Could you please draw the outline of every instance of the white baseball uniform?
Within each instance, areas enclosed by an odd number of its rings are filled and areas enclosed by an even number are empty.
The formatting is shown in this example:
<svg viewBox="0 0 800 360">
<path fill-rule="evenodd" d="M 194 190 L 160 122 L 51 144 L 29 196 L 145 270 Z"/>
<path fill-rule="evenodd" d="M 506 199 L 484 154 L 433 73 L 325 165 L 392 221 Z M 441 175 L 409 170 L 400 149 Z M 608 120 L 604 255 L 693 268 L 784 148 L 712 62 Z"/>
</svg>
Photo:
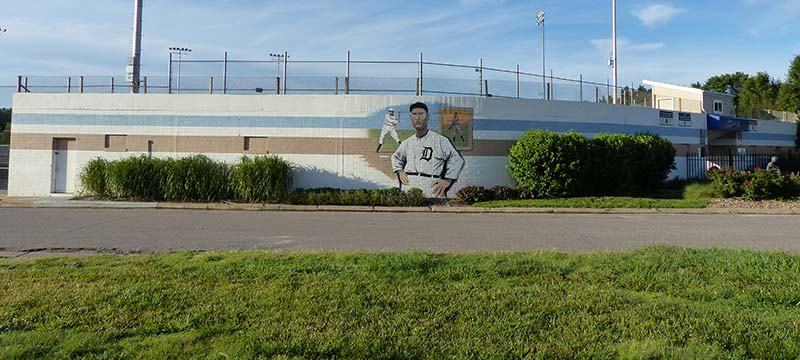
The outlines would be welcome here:
<svg viewBox="0 0 800 360">
<path fill-rule="evenodd" d="M 409 175 L 409 187 L 415 187 L 421 189 L 425 195 L 429 197 L 433 196 L 433 184 L 440 179 L 444 178 L 453 181 L 457 180 L 464 164 L 464 160 L 453 146 L 449 139 L 433 131 L 429 130 L 426 135 L 420 138 L 414 135 L 402 142 L 392 157 L 393 172 L 403 171 Z"/>
<path fill-rule="evenodd" d="M 399 143 L 400 141 L 399 137 L 396 131 L 396 126 L 399 122 L 398 118 L 395 115 L 386 113 L 384 124 L 383 126 L 379 140 L 379 144 L 383 144 L 386 136 L 390 134 L 392 138 Z"/>
</svg>

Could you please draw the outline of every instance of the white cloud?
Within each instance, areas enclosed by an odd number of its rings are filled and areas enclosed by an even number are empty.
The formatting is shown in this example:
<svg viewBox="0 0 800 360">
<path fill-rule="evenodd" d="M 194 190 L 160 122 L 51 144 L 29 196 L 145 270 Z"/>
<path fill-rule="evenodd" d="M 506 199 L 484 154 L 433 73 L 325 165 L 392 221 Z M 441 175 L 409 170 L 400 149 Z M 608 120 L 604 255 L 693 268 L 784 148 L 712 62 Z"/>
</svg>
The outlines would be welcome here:
<svg viewBox="0 0 800 360">
<path fill-rule="evenodd" d="M 672 19 L 673 17 L 686 11 L 685 9 L 677 8 L 667 4 L 654 4 L 631 11 L 632 14 L 638 18 L 646 26 L 650 27 L 665 23 Z"/>
</svg>

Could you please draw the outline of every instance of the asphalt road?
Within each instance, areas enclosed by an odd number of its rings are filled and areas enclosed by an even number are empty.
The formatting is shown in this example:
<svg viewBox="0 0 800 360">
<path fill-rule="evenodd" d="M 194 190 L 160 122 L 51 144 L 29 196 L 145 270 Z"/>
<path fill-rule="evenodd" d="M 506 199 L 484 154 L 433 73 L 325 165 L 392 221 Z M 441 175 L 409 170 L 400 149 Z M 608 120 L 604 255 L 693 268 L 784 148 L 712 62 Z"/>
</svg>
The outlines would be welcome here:
<svg viewBox="0 0 800 360">
<path fill-rule="evenodd" d="M 515 251 L 522 250 L 558 250 L 574 252 L 631 249 L 653 244 L 670 244 L 682 246 L 767 249 L 800 252 L 800 237 L 797 230 L 798 216 L 670 215 L 503 214 L 389 213 L 226 211 L 128 209 L 122 210 L 84 209 L 0 208 L 0 251 L 26 251 L 46 249 L 53 251 L 100 250 L 122 252 L 160 252 L 194 250 L 222 250 L 245 249 L 375 251 L 425 250 L 437 252 Z"/>
</svg>

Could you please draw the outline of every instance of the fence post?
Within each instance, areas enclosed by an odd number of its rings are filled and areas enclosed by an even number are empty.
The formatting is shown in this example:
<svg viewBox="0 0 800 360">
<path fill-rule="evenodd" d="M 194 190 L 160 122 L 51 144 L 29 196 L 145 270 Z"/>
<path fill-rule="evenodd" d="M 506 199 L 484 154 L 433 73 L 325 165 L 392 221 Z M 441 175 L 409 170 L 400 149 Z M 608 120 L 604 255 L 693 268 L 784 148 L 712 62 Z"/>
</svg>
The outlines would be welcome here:
<svg viewBox="0 0 800 360">
<path fill-rule="evenodd" d="M 82 74 L 80 77 L 80 93 L 83 94 L 84 92 L 84 77 Z"/>
<path fill-rule="evenodd" d="M 546 98 L 547 100 L 551 100 L 550 96 L 551 92 L 551 84 L 549 83 L 547 83 L 546 94 Z"/>
<path fill-rule="evenodd" d="M 210 76 L 209 90 L 209 94 L 213 94 L 213 90 L 214 82 L 213 76 Z"/>
<path fill-rule="evenodd" d="M 283 94 L 287 94 L 288 73 L 288 53 L 286 50 L 284 53 L 283 61 L 284 59 L 283 76 Z"/>
<path fill-rule="evenodd" d="M 227 61 L 228 56 L 228 52 L 226 51 L 224 52 L 223 69 L 223 94 L 227 94 L 227 69 L 228 59 Z"/>
<path fill-rule="evenodd" d="M 25 91 L 26 93 L 30 93 L 30 91 L 28 85 L 28 78 L 27 75 L 24 79 L 24 85 Z"/>
<path fill-rule="evenodd" d="M 599 103 L 599 87 L 597 86 L 595 87 L 596 91 L 596 103 Z"/>
<path fill-rule="evenodd" d="M 583 102 L 583 85 L 582 74 L 580 74 L 579 84 L 580 86 L 579 94 L 580 98 L 580 102 Z"/>
<path fill-rule="evenodd" d="M 68 76 L 68 80 L 67 93 L 71 93 L 71 76 Z"/>
<path fill-rule="evenodd" d="M 483 75 L 482 77 L 483 71 L 483 58 L 480 58 L 479 65 L 479 96 L 484 96 L 483 85 L 484 87 Z"/>
<path fill-rule="evenodd" d="M 490 96 L 488 85 L 488 79 L 485 79 L 484 82 L 485 95 L 488 97 L 489 96 Z"/>
<path fill-rule="evenodd" d="M 144 94 L 147 94 L 147 77 L 145 77 L 147 76 L 143 77 L 143 84 Z"/>
<path fill-rule="evenodd" d="M 172 94 L 172 62 L 173 64 L 172 57 L 172 52 L 169 53 L 168 73 L 168 94 Z"/>
<path fill-rule="evenodd" d="M 551 68 L 550 77 L 550 100 L 554 100 L 555 96 L 554 91 L 554 82 L 553 71 Z"/>
<path fill-rule="evenodd" d="M 518 64 L 516 66 L 516 97 L 519 98 L 520 98 L 520 68 Z"/>
<path fill-rule="evenodd" d="M 334 86 L 334 94 L 337 95 L 338 95 L 339 89 L 339 76 L 335 77 Z"/>
<path fill-rule="evenodd" d="M 280 95 L 281 94 L 280 90 L 281 86 L 281 78 L 277 76 L 276 77 L 276 94 Z"/>
<path fill-rule="evenodd" d="M 350 50 L 347 50 L 346 64 L 346 68 L 345 85 L 344 83 L 345 89 L 345 94 L 349 94 L 350 92 L 350 69 L 351 57 Z"/>
<path fill-rule="evenodd" d="M 20 93 L 22 89 L 22 76 L 20 75 L 18 76 L 17 89 L 17 93 Z"/>
<path fill-rule="evenodd" d="M 114 86 L 115 86 L 114 82 L 114 78 L 112 75 L 111 80 L 111 82 L 110 93 L 114 94 Z"/>
</svg>

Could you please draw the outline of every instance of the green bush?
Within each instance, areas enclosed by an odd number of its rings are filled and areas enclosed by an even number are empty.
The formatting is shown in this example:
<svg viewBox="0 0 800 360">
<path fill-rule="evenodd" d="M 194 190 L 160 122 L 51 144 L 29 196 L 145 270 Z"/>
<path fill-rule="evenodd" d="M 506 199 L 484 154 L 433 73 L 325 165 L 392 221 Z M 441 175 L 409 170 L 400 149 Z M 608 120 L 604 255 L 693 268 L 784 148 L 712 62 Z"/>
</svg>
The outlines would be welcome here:
<svg viewBox="0 0 800 360">
<path fill-rule="evenodd" d="M 534 189 L 540 197 L 561 197 L 592 192 L 587 187 L 591 183 L 586 176 L 590 174 L 586 170 L 588 164 L 589 144 L 583 135 L 571 131 L 563 135 L 559 135 L 553 132 L 541 130 L 532 130 L 525 133 L 510 150 L 508 170 L 517 183 L 518 187 Z"/>
<path fill-rule="evenodd" d="M 110 195 L 107 183 L 107 176 L 106 171 L 109 165 L 107 160 L 99 158 L 96 158 L 87 163 L 81 172 L 79 177 L 83 187 L 83 193 L 102 197 L 109 197 Z"/>
<path fill-rule="evenodd" d="M 118 160 L 110 162 L 106 170 L 108 191 L 112 198 L 123 199 L 130 199 L 150 201 L 162 201 L 165 197 L 165 183 L 167 176 L 169 161 L 156 158 L 151 158 L 145 155 Z"/>
<path fill-rule="evenodd" d="M 709 171 L 708 175 L 712 181 L 711 185 L 715 194 L 727 198 L 742 198 L 747 200 L 790 199 L 800 196 L 800 177 L 796 174 L 791 174 L 784 176 L 779 176 L 775 171 L 757 168 L 752 172 L 746 171 L 734 171 L 730 169 L 726 170 Z"/>
<path fill-rule="evenodd" d="M 283 199 L 292 184 L 292 164 L 274 155 L 269 156 L 260 156 L 253 158 L 243 156 L 240 162 L 232 167 L 230 174 L 230 186 L 234 197 L 238 200 L 244 202 L 277 202 Z"/>
<path fill-rule="evenodd" d="M 520 191 L 514 188 L 506 186 L 500 186 L 498 185 L 491 188 L 490 191 L 494 196 L 491 200 L 512 200 L 520 198 Z"/>
<path fill-rule="evenodd" d="M 320 188 L 316 189 L 298 189 L 287 195 L 286 202 L 291 204 L 302 205 L 343 205 L 366 206 L 423 206 L 425 198 L 422 191 L 418 189 L 414 189 L 404 192 L 397 188 L 383 189 L 374 189 L 368 190 L 364 189 L 348 190 L 328 188 Z"/>
<path fill-rule="evenodd" d="M 653 190 L 664 181 L 671 170 L 675 168 L 674 163 L 675 150 L 671 143 L 657 135 L 647 134 L 626 135 L 605 133 L 599 134 L 590 141 L 580 134 L 571 131 L 562 135 L 542 130 L 532 130 L 525 133 L 510 150 L 508 170 L 522 191 L 521 196 L 535 198 L 561 197 L 595 195 L 616 195 L 645 193 Z"/>
<path fill-rule="evenodd" d="M 10 145 L 11 135 L 10 131 L 8 130 L 4 131 L 0 131 L 0 145 Z"/>
<path fill-rule="evenodd" d="M 214 161 L 203 155 L 196 155 L 178 159 L 157 159 L 143 155 L 110 162 L 102 159 L 94 159 L 85 166 L 80 175 L 86 194 L 116 199 L 130 199 L 150 201 L 201 201 L 210 202 L 231 199 L 250 202 L 263 201 L 277 201 L 283 198 L 291 185 L 292 164 L 275 156 L 270 156 L 251 158 L 243 157 L 240 163 L 232 167 L 220 162 Z"/>
<path fill-rule="evenodd" d="M 212 202 L 231 198 L 228 183 L 229 168 L 226 164 L 214 161 L 203 155 L 194 155 L 178 159 L 167 159 L 166 174 L 164 194 L 165 200 L 178 202 L 195 201 Z"/>
</svg>

